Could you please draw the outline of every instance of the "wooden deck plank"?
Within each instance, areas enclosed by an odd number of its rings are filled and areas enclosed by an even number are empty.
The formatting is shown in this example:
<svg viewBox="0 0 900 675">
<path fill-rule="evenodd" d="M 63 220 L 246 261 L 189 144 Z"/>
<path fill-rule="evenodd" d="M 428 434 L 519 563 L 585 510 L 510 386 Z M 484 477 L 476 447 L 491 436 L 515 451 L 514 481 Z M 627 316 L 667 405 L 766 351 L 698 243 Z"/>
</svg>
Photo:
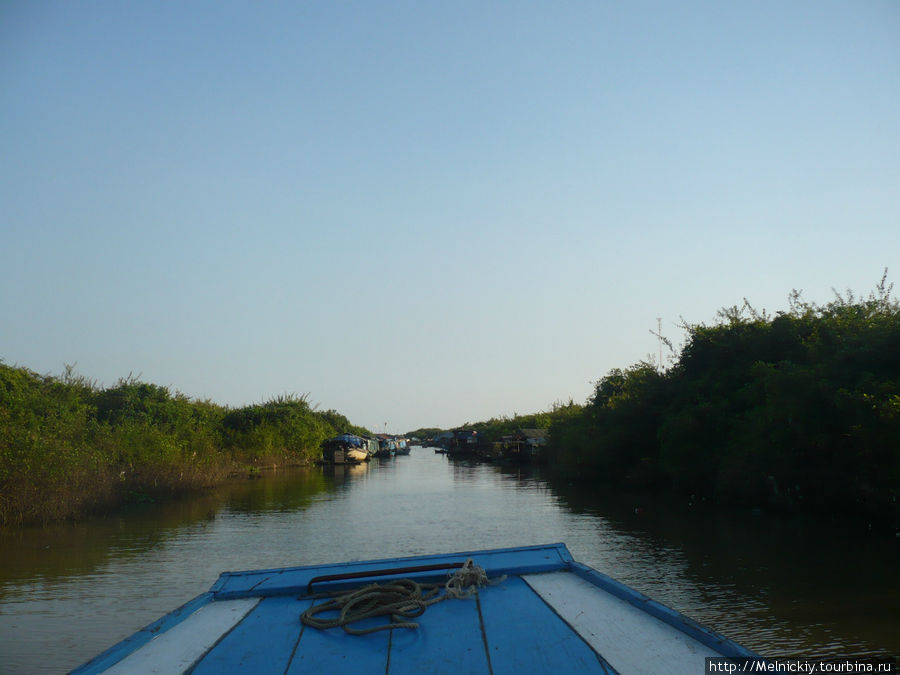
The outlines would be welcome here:
<svg viewBox="0 0 900 675">
<path fill-rule="evenodd" d="M 511 577 L 497 585 L 479 590 L 481 609 L 493 674 L 537 672 L 609 673 L 613 672 L 583 639 L 565 623 L 521 578 Z M 511 626 L 510 617 L 515 617 L 515 625 Z"/>
<path fill-rule="evenodd" d="M 140 649 L 132 653 L 104 672 L 111 674 L 174 673 L 184 671 L 199 659 L 227 632 L 245 617 L 260 601 L 255 598 L 208 603 L 184 620 L 156 637 Z"/>
<path fill-rule="evenodd" d="M 339 627 L 322 630 L 302 625 L 302 630 L 296 651 L 287 671 L 288 674 L 307 673 L 327 673 L 337 675 L 359 675 L 363 673 L 384 673 L 386 669 L 390 631 L 381 631 L 365 635 L 351 635 Z M 357 622 L 353 627 L 362 628 L 380 625 L 385 622 L 385 618 L 375 618 Z"/>
<path fill-rule="evenodd" d="M 482 635 L 477 602 L 474 597 L 465 599 L 449 599 L 428 607 L 424 614 L 416 620 L 421 626 L 417 629 L 398 629 L 393 631 L 390 655 L 389 674 L 394 675 L 417 675 L 431 673 L 463 673 L 472 675 L 490 672 Z"/>
<path fill-rule="evenodd" d="M 253 673 L 284 672 L 289 663 L 303 627 L 300 621 L 300 614 L 312 604 L 312 600 L 298 600 L 293 596 L 281 596 L 263 599 L 219 644 L 216 648 L 202 659 L 192 672 L 196 675 L 217 675 L 224 672 L 244 672 Z"/>
<path fill-rule="evenodd" d="M 680 675 L 691 672 L 704 672 L 704 658 L 721 655 L 673 627 L 658 620 L 644 611 L 572 574 L 557 572 L 524 576 L 525 581 L 615 669 L 623 673 L 673 674 Z"/>
</svg>

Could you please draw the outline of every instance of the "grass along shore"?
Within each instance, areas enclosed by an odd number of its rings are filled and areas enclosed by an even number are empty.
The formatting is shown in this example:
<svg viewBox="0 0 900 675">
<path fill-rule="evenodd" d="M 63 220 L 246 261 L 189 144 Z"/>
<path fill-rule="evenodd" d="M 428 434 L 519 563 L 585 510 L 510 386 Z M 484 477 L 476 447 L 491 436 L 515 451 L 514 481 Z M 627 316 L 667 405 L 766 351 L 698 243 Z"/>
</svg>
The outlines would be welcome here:
<svg viewBox="0 0 900 675">
<path fill-rule="evenodd" d="M 208 401 L 199 401 L 129 376 L 108 388 L 101 388 L 68 365 L 61 376 L 40 375 L 25 368 L 0 363 L 0 526 L 15 526 L 79 518 L 89 514 L 115 509 L 128 502 L 154 500 L 163 496 L 213 486 L 238 471 L 252 467 L 308 463 L 317 457 L 321 441 L 342 431 L 366 432 L 335 411 L 312 410 L 305 396 L 281 396 L 264 403 L 237 408 L 224 407 Z"/>
</svg>

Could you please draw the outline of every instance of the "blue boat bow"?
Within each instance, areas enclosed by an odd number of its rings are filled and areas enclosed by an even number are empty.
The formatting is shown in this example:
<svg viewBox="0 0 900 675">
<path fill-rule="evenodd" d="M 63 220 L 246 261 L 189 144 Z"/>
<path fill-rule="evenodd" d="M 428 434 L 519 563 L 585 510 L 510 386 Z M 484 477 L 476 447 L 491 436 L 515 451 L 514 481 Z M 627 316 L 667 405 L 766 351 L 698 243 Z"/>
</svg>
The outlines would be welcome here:
<svg viewBox="0 0 900 675">
<path fill-rule="evenodd" d="M 564 544 L 548 545 L 287 568 L 224 573 L 207 592 L 116 645 L 73 672 L 83 674 L 107 672 L 282 673 L 314 671 L 318 673 L 546 673 L 569 672 L 628 673 L 701 673 L 707 657 L 751 658 L 757 655 L 711 630 L 574 559 Z M 322 630 L 302 623 L 300 615 L 322 601 L 321 593 L 343 594 L 362 585 L 408 579 L 417 583 L 445 581 L 469 561 L 496 583 L 473 586 L 471 598 L 451 599 L 428 606 L 415 620 L 416 630 L 389 629 L 355 636 L 338 627 Z M 359 625 L 377 626 L 384 619 L 366 618 Z"/>
</svg>

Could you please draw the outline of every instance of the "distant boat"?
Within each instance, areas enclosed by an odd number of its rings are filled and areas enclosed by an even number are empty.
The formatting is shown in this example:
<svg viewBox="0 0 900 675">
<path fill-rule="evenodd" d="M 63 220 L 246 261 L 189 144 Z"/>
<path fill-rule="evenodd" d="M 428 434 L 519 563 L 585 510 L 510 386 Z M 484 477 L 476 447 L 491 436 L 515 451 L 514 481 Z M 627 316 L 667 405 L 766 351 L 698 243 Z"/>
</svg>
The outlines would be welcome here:
<svg viewBox="0 0 900 675">
<path fill-rule="evenodd" d="M 435 453 L 447 453 L 453 440 L 454 436 L 453 432 L 442 432 L 433 438 L 427 440 L 426 445 L 435 449 Z"/>
<path fill-rule="evenodd" d="M 390 437 L 383 435 L 379 435 L 377 441 L 379 446 L 374 455 L 375 457 L 384 458 L 390 457 L 395 454 L 396 446 L 395 441 Z"/>
<path fill-rule="evenodd" d="M 518 429 L 514 434 L 502 437 L 501 441 L 494 444 L 497 453 L 503 460 L 512 462 L 527 463 L 539 461 L 541 457 L 541 449 L 546 446 L 548 434 L 547 429 Z"/>
<path fill-rule="evenodd" d="M 388 457 L 396 455 L 405 455 L 409 454 L 409 447 L 406 438 L 385 434 L 377 434 L 377 439 L 379 444 L 379 448 L 374 455 L 377 457 Z"/>
<path fill-rule="evenodd" d="M 481 435 L 475 430 L 466 428 L 459 428 L 453 430 L 448 446 L 447 455 L 452 458 L 473 459 L 483 461 L 493 461 L 500 458 L 499 452 Z"/>
<path fill-rule="evenodd" d="M 377 441 L 352 434 L 346 433 L 325 440 L 322 445 L 322 459 L 327 463 L 339 464 L 350 463 L 358 463 L 369 460 L 377 448 Z"/>
<path fill-rule="evenodd" d="M 459 428 L 453 430 L 448 449 L 448 454 L 452 457 L 476 457 L 479 455 L 480 441 L 477 431 L 470 429 Z"/>
<path fill-rule="evenodd" d="M 401 673 L 708 673 L 706 658 L 718 659 L 726 667 L 760 657 L 736 643 L 574 559 L 563 544 L 548 545 L 221 574 L 211 589 L 75 669 L 74 674 L 154 672 L 175 673 L 283 673 L 287 672 L 352 673 L 396 672 Z M 382 615 L 363 617 L 379 596 Z M 136 587 L 134 602 L 142 601 Z"/>
</svg>

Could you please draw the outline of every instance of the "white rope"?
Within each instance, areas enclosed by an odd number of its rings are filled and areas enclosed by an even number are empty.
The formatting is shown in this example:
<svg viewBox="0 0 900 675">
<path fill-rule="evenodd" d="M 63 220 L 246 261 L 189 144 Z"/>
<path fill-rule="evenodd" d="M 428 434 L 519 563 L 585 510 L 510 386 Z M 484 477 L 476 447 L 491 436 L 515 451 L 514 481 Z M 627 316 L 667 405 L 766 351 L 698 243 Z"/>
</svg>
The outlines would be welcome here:
<svg viewBox="0 0 900 675">
<path fill-rule="evenodd" d="M 475 594 L 478 588 L 488 585 L 494 585 L 500 583 L 506 579 L 506 574 L 494 580 L 489 579 L 484 569 L 474 564 L 471 558 L 466 560 L 463 566 L 451 575 L 445 586 L 445 594 L 442 598 L 450 597 L 460 599 L 470 597 Z"/>
</svg>

